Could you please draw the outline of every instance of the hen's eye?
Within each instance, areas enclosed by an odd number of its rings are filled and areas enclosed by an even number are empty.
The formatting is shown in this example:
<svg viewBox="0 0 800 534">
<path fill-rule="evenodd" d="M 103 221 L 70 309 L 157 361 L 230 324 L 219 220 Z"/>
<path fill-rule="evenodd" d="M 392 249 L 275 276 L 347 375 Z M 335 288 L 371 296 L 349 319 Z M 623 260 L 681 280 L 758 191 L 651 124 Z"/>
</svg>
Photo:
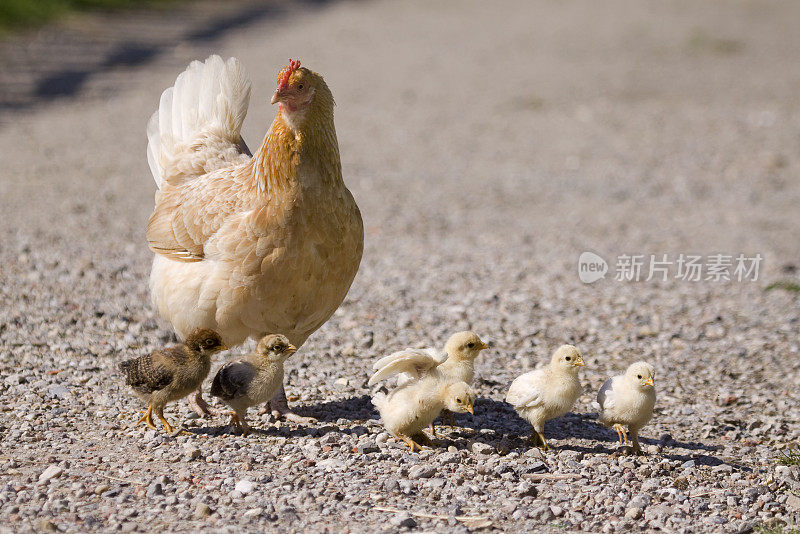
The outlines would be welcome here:
<svg viewBox="0 0 800 534">
<path fill-rule="evenodd" d="M 471 342 L 467 344 L 467 347 L 470 348 L 474 348 L 475 344 L 474 342 Z"/>
<path fill-rule="evenodd" d="M 298 84 L 297 88 L 299 89 L 297 90 L 302 90 L 304 88 L 304 84 L 300 83 L 302 84 Z"/>
</svg>

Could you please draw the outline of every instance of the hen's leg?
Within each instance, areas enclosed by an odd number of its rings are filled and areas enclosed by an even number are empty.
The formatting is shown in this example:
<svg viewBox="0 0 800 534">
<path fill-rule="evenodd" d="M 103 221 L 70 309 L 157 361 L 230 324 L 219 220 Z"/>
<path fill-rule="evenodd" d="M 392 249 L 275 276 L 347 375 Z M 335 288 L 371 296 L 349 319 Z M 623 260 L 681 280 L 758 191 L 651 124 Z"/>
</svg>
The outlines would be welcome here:
<svg viewBox="0 0 800 534">
<path fill-rule="evenodd" d="M 312 417 L 304 417 L 294 413 L 289 409 L 284 386 L 282 385 L 269 402 L 270 409 L 272 410 L 272 414 L 276 419 L 283 418 L 289 421 L 299 424 L 311 424 L 316 422 L 316 419 Z"/>
<path fill-rule="evenodd" d="M 202 396 L 202 389 L 198 389 L 195 395 L 189 397 L 189 405 L 191 409 L 201 417 L 206 417 L 212 415 L 225 415 L 226 411 L 219 410 L 213 407 L 206 402 Z"/>
</svg>

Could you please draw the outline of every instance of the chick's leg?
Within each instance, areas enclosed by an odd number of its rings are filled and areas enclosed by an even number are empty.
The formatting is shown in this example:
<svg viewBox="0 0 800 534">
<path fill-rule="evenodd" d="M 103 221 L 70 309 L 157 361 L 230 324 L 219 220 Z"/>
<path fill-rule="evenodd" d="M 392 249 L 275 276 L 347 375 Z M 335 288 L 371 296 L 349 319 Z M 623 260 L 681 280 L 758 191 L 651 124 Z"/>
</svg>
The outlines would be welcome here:
<svg viewBox="0 0 800 534">
<path fill-rule="evenodd" d="M 638 430 L 636 431 L 631 430 L 630 433 L 633 446 L 633 452 L 638 455 L 642 455 L 643 453 L 639 442 L 638 435 Z"/>
<path fill-rule="evenodd" d="M 167 433 L 172 434 L 174 431 L 174 429 L 165 418 L 163 414 L 163 407 L 161 407 L 156 409 L 156 414 L 163 426 Z"/>
<path fill-rule="evenodd" d="M 277 419 L 284 418 L 289 421 L 299 424 L 311 424 L 316 422 L 316 419 L 312 417 L 304 417 L 294 413 L 289 409 L 284 386 L 282 385 L 269 402 L 269 406 L 272 411 L 272 415 Z"/>
<path fill-rule="evenodd" d="M 428 429 L 431 434 L 431 435 L 435 437 L 436 435 L 435 427 L 433 422 L 431 422 L 428 428 Z"/>
<path fill-rule="evenodd" d="M 418 450 L 422 450 L 422 447 L 411 438 L 407 436 L 400 436 L 406 444 L 410 447 L 412 453 L 413 451 L 414 453 L 415 448 Z"/>
<path fill-rule="evenodd" d="M 137 425 L 143 422 L 151 429 L 156 430 L 156 428 L 152 419 L 152 413 L 153 409 L 152 404 L 149 404 L 147 410 L 143 416 L 137 421 L 136 425 Z"/>
<path fill-rule="evenodd" d="M 624 445 L 628 445 L 628 442 L 627 433 L 624 427 L 620 424 L 616 424 L 615 423 L 614 428 L 618 433 L 620 437 L 620 442 Z"/>
</svg>

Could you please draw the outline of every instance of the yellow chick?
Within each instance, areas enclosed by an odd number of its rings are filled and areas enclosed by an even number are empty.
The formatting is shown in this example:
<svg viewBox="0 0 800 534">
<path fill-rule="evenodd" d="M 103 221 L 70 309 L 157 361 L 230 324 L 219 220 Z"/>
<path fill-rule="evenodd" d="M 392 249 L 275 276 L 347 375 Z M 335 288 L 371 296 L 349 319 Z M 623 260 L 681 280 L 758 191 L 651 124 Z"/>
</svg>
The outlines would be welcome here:
<svg viewBox="0 0 800 534">
<path fill-rule="evenodd" d="M 478 335 L 470 331 L 454 333 L 448 340 L 444 348 L 444 357 L 440 356 L 435 349 L 423 349 L 407 348 L 384 357 L 376 361 L 373 365 L 375 373 L 369 382 L 370 386 L 395 374 L 400 374 L 398 386 L 420 378 L 420 370 L 445 378 L 462 381 L 471 384 L 474 378 L 474 362 L 480 352 L 490 347 Z M 414 369 L 398 370 L 410 366 Z"/>
<path fill-rule="evenodd" d="M 369 381 L 370 386 L 395 374 L 399 375 L 397 385 L 402 386 L 428 375 L 447 380 L 462 381 L 471 386 L 474 379 L 474 362 L 481 351 L 490 348 L 488 344 L 482 341 L 478 335 L 470 331 L 463 331 L 451 335 L 444 347 L 444 356 L 438 354 L 436 350 L 431 348 L 423 349 L 407 348 L 384 357 L 374 363 L 372 369 L 376 371 Z M 455 420 L 450 410 L 444 409 L 442 413 L 442 418 L 447 419 L 449 424 L 454 425 Z M 435 436 L 435 430 L 431 421 L 430 430 Z"/>
<path fill-rule="evenodd" d="M 543 449 L 548 450 L 547 442 L 544 436 L 544 425 L 546 421 L 566 414 L 583 391 L 578 376 L 579 369 L 584 365 L 584 361 L 578 349 L 571 345 L 563 345 L 553 353 L 550 363 L 547 367 L 523 374 L 513 381 L 506 396 L 506 401 L 512 405 L 520 416 L 529 421 L 533 426 L 534 432 L 533 437 L 539 440 Z"/>
<path fill-rule="evenodd" d="M 421 449 L 423 445 L 434 445 L 424 433 L 423 429 L 431 424 L 434 419 L 446 408 L 451 411 L 462 413 L 466 412 L 473 413 L 473 406 L 476 396 L 471 387 L 462 381 L 448 381 L 429 375 L 406 384 L 387 394 L 379 392 L 374 396 L 372 401 L 380 414 L 386 429 L 394 435 L 404 440 L 411 450 Z"/>
<path fill-rule="evenodd" d="M 228 362 L 218 370 L 212 382 L 211 395 L 217 397 L 233 408 L 232 421 L 245 435 L 249 432 L 249 426 L 246 420 L 247 409 L 270 400 L 281 385 L 284 377 L 284 361 L 298 350 L 284 335 L 267 335 L 259 341 L 255 352 L 239 360 Z"/>
<path fill-rule="evenodd" d="M 639 430 L 646 425 L 652 417 L 656 398 L 654 383 L 655 375 L 654 367 L 648 363 L 643 361 L 631 364 L 623 375 L 613 377 L 605 381 L 598 393 L 597 400 L 601 408 L 599 419 L 601 423 L 616 430 L 620 441 L 624 445 L 628 444 L 627 434 L 623 425 L 627 426 L 632 439 L 634 452 L 641 453 L 641 449 L 638 438 Z"/>
</svg>

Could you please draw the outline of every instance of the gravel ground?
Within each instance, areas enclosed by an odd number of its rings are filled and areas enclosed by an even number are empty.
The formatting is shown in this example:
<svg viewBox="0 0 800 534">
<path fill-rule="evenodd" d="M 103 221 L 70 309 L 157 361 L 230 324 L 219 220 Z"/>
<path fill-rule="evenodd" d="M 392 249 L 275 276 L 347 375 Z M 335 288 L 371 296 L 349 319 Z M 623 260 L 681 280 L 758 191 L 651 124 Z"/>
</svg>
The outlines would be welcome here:
<svg viewBox="0 0 800 534">
<path fill-rule="evenodd" d="M 736 531 L 800 523 L 800 471 L 776 462 L 780 449 L 800 446 L 800 293 L 787 289 L 766 290 L 773 282 L 798 280 L 800 81 L 800 3 L 785 1 L 505 2 L 490 8 L 479 2 L 413 2 L 337 2 L 281 18 L 264 18 L 211 39 L 168 46 L 149 62 L 91 76 L 76 96 L 0 116 L 0 266 L 0 440 L 0 521 L 7 531 L 51 530 L 365 532 L 411 529 L 461 532 L 484 527 L 510 531 Z M 144 158 L 144 126 L 162 91 L 189 60 L 213 52 L 241 57 L 255 83 L 245 138 L 256 145 L 275 113 L 267 104 L 276 71 L 291 55 L 325 75 L 337 99 L 337 124 L 346 179 L 363 211 L 368 236 L 362 267 L 346 303 L 288 364 L 288 392 L 299 412 L 320 419 L 310 427 L 273 422 L 267 414 L 252 418 L 259 430 L 246 438 L 230 435 L 224 421 L 192 419 L 185 402 L 169 406 L 167 415 L 192 433 L 173 438 L 133 425 L 141 408 L 115 370 L 116 362 L 168 343 L 173 335 L 148 302 L 149 254 L 143 234 L 155 189 Z M 458 416 L 461 428 L 442 428 L 443 447 L 413 454 L 383 431 L 365 385 L 373 359 L 407 345 L 442 345 L 452 331 L 471 327 L 495 345 L 478 359 L 476 416 Z M 553 451 L 543 454 L 522 441 L 530 428 L 502 401 L 509 380 L 545 360 L 564 341 L 578 345 L 588 362 L 582 377 L 587 389 L 570 414 L 547 425 Z M 645 457 L 620 455 L 612 432 L 597 425 L 593 396 L 604 379 L 639 358 L 656 364 L 658 397 L 655 418 L 642 432 Z M 762 254 L 758 281 L 687 281 L 670 276 L 667 281 L 617 281 L 613 275 L 619 254 Z M 578 280 L 577 258 L 590 250 L 612 263 L 605 279 L 589 285 Z M 92 92 L 123 78 L 116 91 Z"/>
</svg>

